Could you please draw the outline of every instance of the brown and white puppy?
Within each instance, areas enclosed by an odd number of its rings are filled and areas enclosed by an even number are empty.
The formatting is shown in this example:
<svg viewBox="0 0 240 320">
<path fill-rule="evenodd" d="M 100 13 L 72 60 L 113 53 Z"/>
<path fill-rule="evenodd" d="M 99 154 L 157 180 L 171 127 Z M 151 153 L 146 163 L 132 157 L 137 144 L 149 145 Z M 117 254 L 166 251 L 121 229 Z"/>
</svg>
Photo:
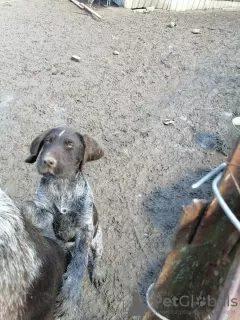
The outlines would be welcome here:
<svg viewBox="0 0 240 320">
<path fill-rule="evenodd" d="M 103 248 L 102 243 L 102 234 L 97 215 L 96 207 L 94 207 L 92 191 L 82 171 L 84 165 L 87 161 L 96 160 L 103 156 L 103 151 L 95 140 L 87 135 L 82 135 L 73 129 L 60 127 L 51 129 L 44 132 L 34 139 L 31 145 L 30 150 L 31 155 L 26 160 L 27 163 L 33 163 L 37 160 L 37 170 L 42 177 L 36 194 L 36 198 L 35 202 L 25 202 L 23 206 L 23 211 L 32 221 L 44 236 L 63 241 L 66 244 L 70 242 L 75 242 L 71 251 L 72 257 L 65 274 L 63 278 L 63 285 L 61 293 L 63 300 L 72 307 L 72 301 L 80 295 L 80 284 L 85 268 L 88 263 L 88 258 L 91 250 L 93 258 L 93 264 L 92 281 L 97 287 L 104 279 L 104 274 L 101 262 Z"/>
<path fill-rule="evenodd" d="M 67 264 L 65 252 L 56 242 L 51 239 L 44 238 L 29 221 L 22 216 L 19 209 L 15 206 L 12 200 L 0 189 L 0 320 L 54 320 L 54 309 L 57 295 L 61 286 L 62 276 L 66 269 Z"/>
</svg>

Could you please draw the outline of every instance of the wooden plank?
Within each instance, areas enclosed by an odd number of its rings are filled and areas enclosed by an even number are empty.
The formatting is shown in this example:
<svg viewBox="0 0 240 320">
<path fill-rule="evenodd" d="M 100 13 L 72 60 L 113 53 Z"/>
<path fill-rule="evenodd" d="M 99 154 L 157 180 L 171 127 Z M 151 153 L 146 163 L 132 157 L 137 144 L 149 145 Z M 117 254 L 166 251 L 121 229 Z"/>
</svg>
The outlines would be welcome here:
<svg viewBox="0 0 240 320">
<path fill-rule="evenodd" d="M 177 2 L 176 11 L 181 11 L 182 5 L 183 4 L 183 0 L 178 0 Z"/>
<path fill-rule="evenodd" d="M 197 10 L 203 10 L 205 7 L 205 2 L 207 1 L 203 0 L 199 0 L 201 1 L 199 2 Z"/>
<path fill-rule="evenodd" d="M 139 5 L 139 0 L 133 0 L 132 5 L 132 9 L 140 8 Z"/>
<path fill-rule="evenodd" d="M 178 0 L 172 0 L 171 3 L 171 10 L 176 11 L 177 5 Z"/>
<path fill-rule="evenodd" d="M 181 11 L 185 11 L 189 9 L 188 8 L 192 5 L 192 0 L 183 0 L 182 4 Z"/>
<path fill-rule="evenodd" d="M 191 10 L 197 10 L 199 6 L 199 4 L 201 0 L 194 0 L 193 3 Z"/>
<path fill-rule="evenodd" d="M 163 10 L 168 10 L 169 5 L 169 1 L 171 0 L 165 0 L 163 4 Z"/>
<path fill-rule="evenodd" d="M 236 250 L 239 246 L 239 233 L 228 219 L 214 197 L 209 205 L 203 202 L 193 203 L 190 207 L 184 208 L 183 213 L 172 249 L 165 262 L 161 273 L 153 291 L 150 303 L 155 310 L 168 319 L 181 320 L 204 319 L 211 313 L 214 307 L 211 301 L 217 301 L 221 288 L 223 282 L 227 275 L 235 255 Z M 240 144 L 239 142 L 230 160 L 228 166 L 225 171 L 219 187 L 220 192 L 229 206 L 239 219 L 240 217 L 240 195 L 231 176 L 233 175 L 238 183 L 240 182 Z M 149 312 L 142 318 L 145 320 L 157 319 L 153 312 Z"/>
<path fill-rule="evenodd" d="M 221 293 L 213 313 L 211 320 L 240 320 L 240 309 L 239 305 L 240 297 L 240 249 L 238 249 L 233 263 L 229 272 Z"/>
<path fill-rule="evenodd" d="M 163 9 L 165 1 L 166 0 L 158 0 L 156 5 L 156 9 Z"/>
<path fill-rule="evenodd" d="M 92 9 L 88 7 L 88 6 L 83 3 L 80 3 L 76 0 L 68 0 L 73 3 L 81 9 L 83 9 L 87 11 L 93 15 L 94 16 L 100 19 L 102 19 L 102 17 Z"/>
<path fill-rule="evenodd" d="M 138 7 L 139 8 L 144 8 L 145 6 L 145 0 L 139 0 Z"/>
<path fill-rule="evenodd" d="M 156 9 L 159 2 L 158 0 L 152 0 L 150 5 L 151 6 L 149 7 L 154 6 Z M 162 8 L 162 7 L 161 6 L 161 8 Z"/>
<path fill-rule="evenodd" d="M 236 216 L 240 221 L 240 197 L 239 193 L 237 189 L 234 185 L 230 172 L 233 173 L 232 174 L 240 185 L 240 143 L 238 143 L 234 153 L 231 158 L 228 168 L 225 171 L 219 187 L 219 191 L 232 211 L 236 214 Z M 193 240 L 193 245 L 198 245 L 204 242 L 208 237 L 209 233 L 214 231 L 217 232 L 215 224 L 220 221 L 225 219 L 222 219 L 223 216 L 225 218 L 225 214 L 219 205 L 215 197 L 211 203 L 211 204 L 206 212 Z M 224 232 L 238 236 L 238 232 L 229 220 L 228 223 L 224 225 L 225 229 Z M 225 245 L 225 237 L 220 238 L 220 244 L 223 248 Z M 220 224 L 218 229 L 222 230 L 223 228 Z"/>
</svg>

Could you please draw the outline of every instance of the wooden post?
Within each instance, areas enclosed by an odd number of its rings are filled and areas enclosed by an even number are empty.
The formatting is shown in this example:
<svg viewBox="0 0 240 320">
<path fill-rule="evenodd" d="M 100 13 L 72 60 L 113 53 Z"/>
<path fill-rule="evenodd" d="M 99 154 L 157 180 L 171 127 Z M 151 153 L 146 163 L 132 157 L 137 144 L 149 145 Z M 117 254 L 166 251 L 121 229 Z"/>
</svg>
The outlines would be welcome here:
<svg viewBox="0 0 240 320">
<path fill-rule="evenodd" d="M 81 9 L 83 9 L 89 12 L 94 16 L 100 19 L 102 19 L 102 17 L 91 8 L 90 8 L 86 5 L 84 3 L 80 3 L 76 0 L 68 0 L 73 3 Z"/>
<path fill-rule="evenodd" d="M 151 295 L 150 304 L 159 314 L 170 320 L 205 320 L 214 309 L 224 284 L 225 280 L 239 247 L 239 233 L 229 220 L 219 205 L 217 200 L 214 197 L 209 204 L 201 200 L 194 200 L 190 206 L 183 208 L 183 213 L 178 228 L 173 246 L 171 251 L 167 257 L 162 270 Z M 220 193 L 237 218 L 240 219 L 240 195 L 239 190 L 236 186 L 236 181 L 240 186 L 240 141 L 230 159 L 219 186 Z M 149 320 L 158 319 L 150 310 L 143 318 L 143 320 Z M 236 310 L 240 307 L 240 301 L 238 301 L 238 306 L 235 306 Z M 238 270 L 238 277 L 240 277 L 240 270 Z"/>
<path fill-rule="evenodd" d="M 239 248 L 234 260 L 229 272 L 223 288 L 221 291 L 216 308 L 215 308 L 213 316 L 210 320 L 240 320 L 240 307 L 238 306 L 240 302 L 240 250 Z"/>
</svg>

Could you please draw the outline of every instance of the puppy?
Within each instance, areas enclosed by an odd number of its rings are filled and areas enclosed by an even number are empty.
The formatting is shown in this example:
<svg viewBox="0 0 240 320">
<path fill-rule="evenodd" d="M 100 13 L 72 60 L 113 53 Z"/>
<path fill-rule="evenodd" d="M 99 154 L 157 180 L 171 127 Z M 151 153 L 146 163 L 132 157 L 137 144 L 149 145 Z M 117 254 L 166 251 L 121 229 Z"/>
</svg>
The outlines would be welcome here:
<svg viewBox="0 0 240 320">
<path fill-rule="evenodd" d="M 52 240 L 42 237 L 33 225 L 21 215 L 20 210 L 16 207 L 11 199 L 0 189 L 0 320 L 53 320 L 56 298 L 60 288 L 63 275 L 66 269 L 67 263 L 65 252 L 59 245 Z"/>
<path fill-rule="evenodd" d="M 105 277 L 103 270 L 101 261 L 103 248 L 102 243 L 102 233 L 98 218 L 97 211 L 93 203 L 93 198 L 92 191 L 83 173 L 83 167 L 86 162 L 99 159 L 103 156 L 104 152 L 95 140 L 87 135 L 82 135 L 73 129 L 60 127 L 48 130 L 36 137 L 31 144 L 30 151 L 30 155 L 26 160 L 27 163 L 33 163 L 37 160 L 37 170 L 42 177 L 36 194 L 36 198 L 35 202 L 25 202 L 22 207 L 24 213 L 34 224 L 44 236 L 63 241 L 67 246 L 70 242 L 74 244 L 71 250 L 72 256 L 63 279 L 62 295 L 63 299 L 71 299 L 79 295 L 80 284 L 85 268 L 88 263 L 88 259 L 91 249 L 93 260 L 92 281 L 97 287 L 101 284 Z"/>
</svg>

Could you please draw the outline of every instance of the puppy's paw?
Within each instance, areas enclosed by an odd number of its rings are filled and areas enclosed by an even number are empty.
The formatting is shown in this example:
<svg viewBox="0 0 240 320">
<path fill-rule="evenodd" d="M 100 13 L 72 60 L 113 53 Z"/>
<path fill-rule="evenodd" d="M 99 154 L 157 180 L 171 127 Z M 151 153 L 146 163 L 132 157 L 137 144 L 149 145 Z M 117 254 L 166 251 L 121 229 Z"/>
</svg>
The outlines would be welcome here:
<svg viewBox="0 0 240 320">
<path fill-rule="evenodd" d="M 92 278 L 92 282 L 97 289 L 101 287 L 106 280 L 106 271 L 104 267 L 100 265 L 96 265 L 93 267 Z"/>
<path fill-rule="evenodd" d="M 54 319 L 57 320 L 66 320 L 66 319 L 70 320 L 74 320 L 78 319 L 78 315 L 82 307 L 82 297 L 80 296 L 76 297 L 76 299 L 67 299 L 60 294 L 58 295 L 55 306 Z"/>
<path fill-rule="evenodd" d="M 61 289 L 61 293 L 64 298 L 67 299 L 73 299 L 77 297 L 80 293 L 80 285 L 78 281 L 72 276 L 75 276 L 67 273 L 66 272 L 63 276 L 63 284 Z"/>
</svg>

